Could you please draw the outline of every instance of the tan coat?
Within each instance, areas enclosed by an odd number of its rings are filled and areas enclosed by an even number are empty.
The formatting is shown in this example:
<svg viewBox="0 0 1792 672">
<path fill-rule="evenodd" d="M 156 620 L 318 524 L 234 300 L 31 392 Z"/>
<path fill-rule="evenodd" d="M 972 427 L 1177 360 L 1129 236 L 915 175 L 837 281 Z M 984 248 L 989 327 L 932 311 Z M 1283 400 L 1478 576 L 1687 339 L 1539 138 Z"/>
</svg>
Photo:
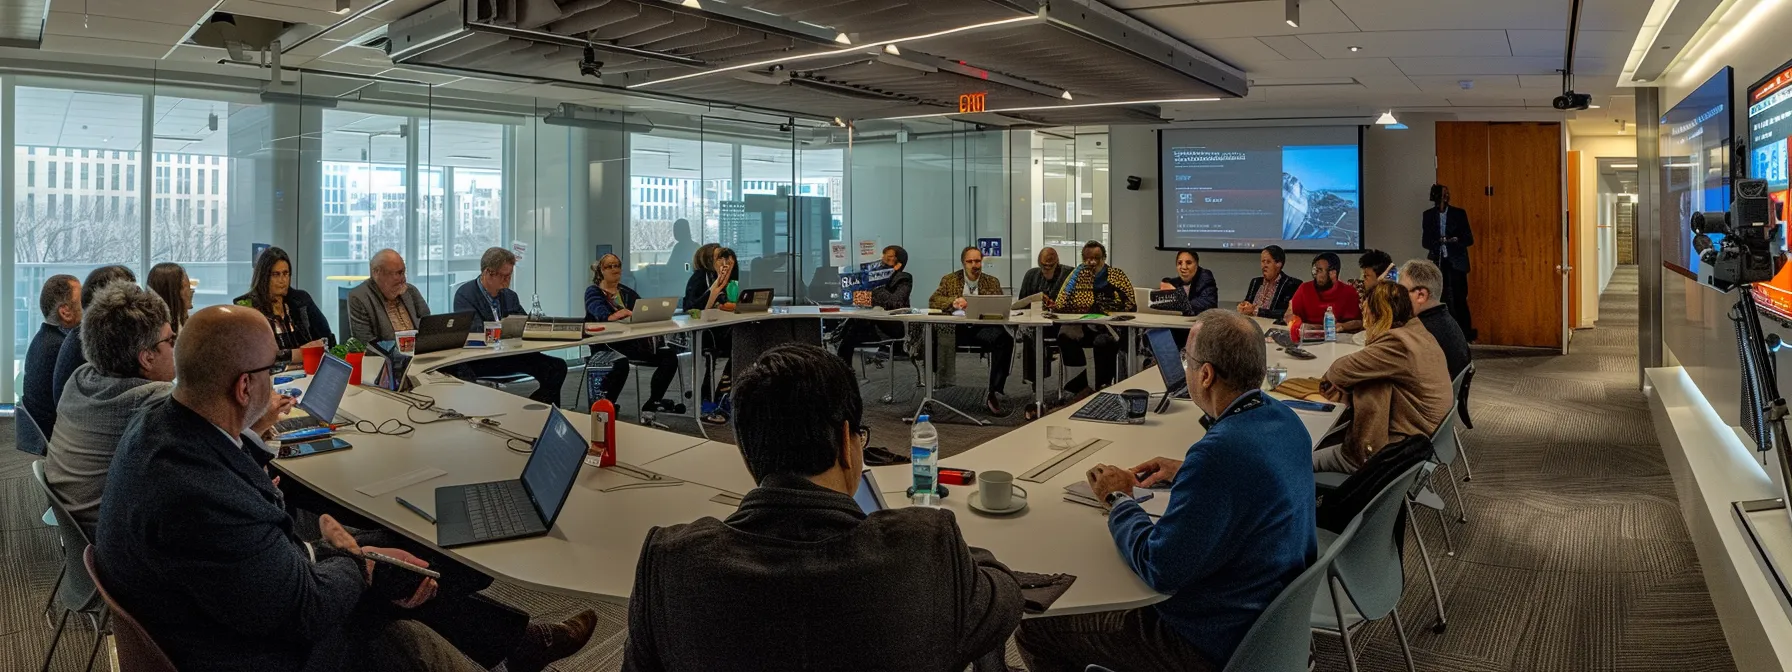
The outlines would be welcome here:
<svg viewBox="0 0 1792 672">
<path fill-rule="evenodd" d="M 1431 436 L 1453 408 L 1453 394 L 1446 361 L 1440 346 L 1419 319 L 1412 319 L 1402 326 L 1369 338 L 1362 350 L 1338 358 L 1327 371 L 1323 380 L 1347 395 L 1353 416 L 1341 451 L 1354 467 L 1361 467 L 1374 452 L 1391 443 L 1415 435 Z"/>
</svg>

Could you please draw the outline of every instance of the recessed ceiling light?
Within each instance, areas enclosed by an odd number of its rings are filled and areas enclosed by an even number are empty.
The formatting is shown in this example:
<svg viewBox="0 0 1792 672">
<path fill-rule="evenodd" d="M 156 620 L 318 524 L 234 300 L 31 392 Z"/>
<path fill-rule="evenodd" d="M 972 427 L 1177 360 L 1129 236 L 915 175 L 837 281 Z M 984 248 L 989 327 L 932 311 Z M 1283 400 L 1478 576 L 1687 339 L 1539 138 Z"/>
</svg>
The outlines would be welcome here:
<svg viewBox="0 0 1792 672">
<path fill-rule="evenodd" d="M 1354 52 L 1359 52 L 1362 48 L 1359 46 L 1353 46 L 1348 47 L 1349 51 Z"/>
</svg>

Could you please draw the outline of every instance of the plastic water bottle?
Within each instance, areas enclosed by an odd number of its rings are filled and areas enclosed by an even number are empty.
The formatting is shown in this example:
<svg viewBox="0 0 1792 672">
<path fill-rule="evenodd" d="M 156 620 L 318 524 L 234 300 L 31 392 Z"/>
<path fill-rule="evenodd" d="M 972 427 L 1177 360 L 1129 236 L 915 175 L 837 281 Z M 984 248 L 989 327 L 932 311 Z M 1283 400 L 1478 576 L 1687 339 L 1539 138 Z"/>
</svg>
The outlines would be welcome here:
<svg viewBox="0 0 1792 672">
<path fill-rule="evenodd" d="M 911 430 L 911 459 L 913 478 L 913 491 L 911 497 L 911 504 L 919 506 L 937 506 L 938 498 L 937 489 L 937 469 L 939 443 L 937 430 L 929 421 L 929 416 L 924 414 L 918 416 Z"/>
<path fill-rule="evenodd" d="M 1333 309 L 1328 306 L 1325 311 L 1324 318 L 1324 335 L 1325 341 L 1329 343 L 1336 342 L 1336 321 Z"/>
</svg>

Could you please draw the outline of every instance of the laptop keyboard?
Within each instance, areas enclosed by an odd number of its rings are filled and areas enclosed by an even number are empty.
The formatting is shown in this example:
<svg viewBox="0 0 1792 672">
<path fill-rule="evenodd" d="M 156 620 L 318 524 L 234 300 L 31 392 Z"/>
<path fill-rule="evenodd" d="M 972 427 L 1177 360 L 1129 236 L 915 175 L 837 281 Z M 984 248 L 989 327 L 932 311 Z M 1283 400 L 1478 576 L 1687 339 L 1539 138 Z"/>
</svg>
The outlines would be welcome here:
<svg viewBox="0 0 1792 672">
<path fill-rule="evenodd" d="M 1109 393 L 1098 393 L 1071 417 L 1077 419 L 1116 423 L 1129 423 L 1125 401 L 1120 395 Z"/>
<path fill-rule="evenodd" d="M 281 434 L 321 426 L 323 424 L 313 416 L 303 416 L 305 417 L 289 418 L 277 422 L 273 429 L 275 434 Z"/>
<path fill-rule="evenodd" d="M 533 521 L 526 521 L 517 507 L 506 505 L 510 500 L 508 492 L 511 482 L 491 482 L 469 486 L 466 490 L 466 504 L 470 522 L 476 539 L 493 539 L 522 535 Z"/>
</svg>

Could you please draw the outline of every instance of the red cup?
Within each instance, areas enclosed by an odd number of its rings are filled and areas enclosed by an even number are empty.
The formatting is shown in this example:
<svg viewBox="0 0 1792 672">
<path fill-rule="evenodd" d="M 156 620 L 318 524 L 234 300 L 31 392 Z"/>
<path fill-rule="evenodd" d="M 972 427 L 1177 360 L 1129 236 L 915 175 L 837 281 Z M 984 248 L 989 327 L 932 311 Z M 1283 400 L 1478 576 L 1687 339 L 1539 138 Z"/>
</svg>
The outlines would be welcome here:
<svg viewBox="0 0 1792 672">
<path fill-rule="evenodd" d="M 315 375 L 325 354 L 325 348 L 321 345 L 301 348 L 303 368 L 306 375 Z"/>
<path fill-rule="evenodd" d="M 502 331 L 502 323 L 487 321 L 484 326 L 484 339 L 487 346 L 495 346 L 499 344 Z"/>
<path fill-rule="evenodd" d="M 345 354 L 344 361 L 351 366 L 351 372 L 349 383 L 353 385 L 360 385 L 362 381 L 362 366 L 364 353 L 358 352 L 354 352 Z"/>
</svg>

